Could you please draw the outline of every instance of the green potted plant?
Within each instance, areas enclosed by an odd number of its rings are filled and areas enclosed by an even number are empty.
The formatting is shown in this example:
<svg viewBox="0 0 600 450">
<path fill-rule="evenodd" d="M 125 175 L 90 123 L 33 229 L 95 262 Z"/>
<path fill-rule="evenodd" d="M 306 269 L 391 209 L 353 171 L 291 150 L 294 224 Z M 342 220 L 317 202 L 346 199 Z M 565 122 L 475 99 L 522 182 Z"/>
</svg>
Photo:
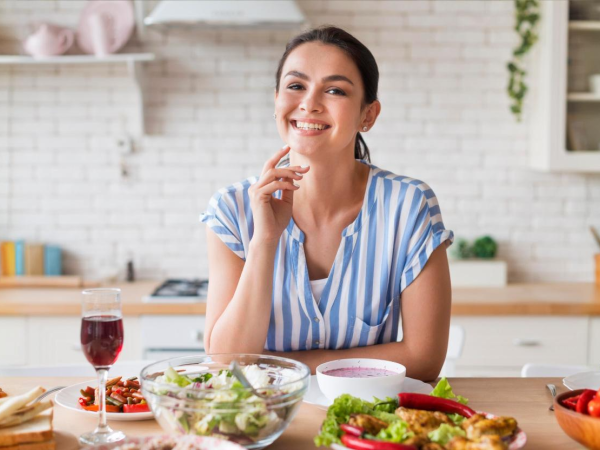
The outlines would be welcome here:
<svg viewBox="0 0 600 450">
<path fill-rule="evenodd" d="M 450 257 L 450 270 L 453 287 L 495 287 L 507 285 L 507 269 L 506 262 L 496 259 L 498 246 L 495 240 L 491 236 L 485 235 L 476 239 L 471 243 L 465 239 L 458 239 L 454 246 L 451 247 Z"/>
</svg>

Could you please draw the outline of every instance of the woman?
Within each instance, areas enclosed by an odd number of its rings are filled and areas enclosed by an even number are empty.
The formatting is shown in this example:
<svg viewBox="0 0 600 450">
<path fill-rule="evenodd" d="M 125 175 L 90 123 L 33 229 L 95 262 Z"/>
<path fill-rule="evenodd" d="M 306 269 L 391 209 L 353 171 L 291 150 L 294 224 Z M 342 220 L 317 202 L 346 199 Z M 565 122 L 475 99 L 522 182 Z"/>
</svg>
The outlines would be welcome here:
<svg viewBox="0 0 600 450">
<path fill-rule="evenodd" d="M 306 362 L 313 372 L 319 364 L 333 359 L 362 357 L 384 359 L 404 363 L 409 377 L 430 380 L 438 376 L 447 350 L 451 297 L 446 248 L 453 240 L 452 231 L 445 230 L 434 192 L 422 181 L 392 174 L 369 164 L 370 154 L 360 134 L 373 128 L 382 107 L 377 99 L 378 69 L 372 53 L 353 36 L 333 26 L 308 31 L 289 42 L 276 71 L 275 117 L 279 134 L 287 144 L 265 163 L 261 175 L 223 189 L 214 195 L 200 221 L 208 223 L 207 234 L 210 275 L 204 347 L 208 353 L 270 353 Z M 287 154 L 290 162 L 280 163 Z"/>
</svg>

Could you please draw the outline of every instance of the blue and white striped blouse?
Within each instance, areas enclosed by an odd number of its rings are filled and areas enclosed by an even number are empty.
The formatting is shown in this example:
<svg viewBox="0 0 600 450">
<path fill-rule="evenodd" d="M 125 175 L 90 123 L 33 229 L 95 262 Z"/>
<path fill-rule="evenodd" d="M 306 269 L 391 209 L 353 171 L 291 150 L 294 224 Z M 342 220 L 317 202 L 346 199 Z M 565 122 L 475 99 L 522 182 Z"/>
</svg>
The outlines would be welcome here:
<svg viewBox="0 0 600 450">
<path fill-rule="evenodd" d="M 363 206 L 356 220 L 343 230 L 341 243 L 320 300 L 313 298 L 303 245 L 305 236 L 292 219 L 282 234 L 275 256 L 271 316 L 265 348 L 270 351 L 288 351 L 318 349 L 340 349 L 384 343 L 401 340 L 401 293 L 420 273 L 433 251 L 444 241 L 453 242 L 453 232 L 445 229 L 437 199 L 431 188 L 422 181 L 394 174 L 369 164 L 370 170 Z M 245 260 L 253 232 L 253 219 L 247 190 L 259 177 L 252 177 L 218 191 L 211 199 L 207 211 L 200 217 L 236 255 Z M 280 199 L 281 191 L 273 194 Z"/>
</svg>

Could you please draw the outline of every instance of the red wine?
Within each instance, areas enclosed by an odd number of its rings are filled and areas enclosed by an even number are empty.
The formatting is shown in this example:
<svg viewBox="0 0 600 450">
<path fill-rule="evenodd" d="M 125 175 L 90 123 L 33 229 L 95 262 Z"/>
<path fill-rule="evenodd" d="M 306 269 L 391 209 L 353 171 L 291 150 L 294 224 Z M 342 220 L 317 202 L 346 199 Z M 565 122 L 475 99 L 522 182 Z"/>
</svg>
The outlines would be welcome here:
<svg viewBox="0 0 600 450">
<path fill-rule="evenodd" d="M 83 352 L 90 363 L 97 368 L 103 368 L 111 366 L 117 359 L 122 349 L 124 336 L 122 320 L 120 317 L 104 315 L 97 316 L 85 317 L 82 320 L 81 333 L 81 341 Z"/>
</svg>

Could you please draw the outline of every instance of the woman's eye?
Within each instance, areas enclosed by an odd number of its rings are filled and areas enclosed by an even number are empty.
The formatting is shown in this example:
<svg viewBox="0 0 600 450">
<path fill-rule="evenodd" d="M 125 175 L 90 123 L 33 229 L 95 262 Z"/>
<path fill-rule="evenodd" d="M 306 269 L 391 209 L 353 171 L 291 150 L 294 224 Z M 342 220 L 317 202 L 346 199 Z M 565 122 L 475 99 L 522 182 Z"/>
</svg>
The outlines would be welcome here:
<svg viewBox="0 0 600 450">
<path fill-rule="evenodd" d="M 331 92 L 335 94 L 333 95 L 340 95 L 344 96 L 345 94 L 345 92 L 337 88 L 332 88 L 327 91 L 327 92 Z"/>
<path fill-rule="evenodd" d="M 289 88 L 287 89 L 298 90 L 297 88 L 302 88 L 302 86 L 298 84 L 293 84 L 287 87 Z"/>
</svg>

